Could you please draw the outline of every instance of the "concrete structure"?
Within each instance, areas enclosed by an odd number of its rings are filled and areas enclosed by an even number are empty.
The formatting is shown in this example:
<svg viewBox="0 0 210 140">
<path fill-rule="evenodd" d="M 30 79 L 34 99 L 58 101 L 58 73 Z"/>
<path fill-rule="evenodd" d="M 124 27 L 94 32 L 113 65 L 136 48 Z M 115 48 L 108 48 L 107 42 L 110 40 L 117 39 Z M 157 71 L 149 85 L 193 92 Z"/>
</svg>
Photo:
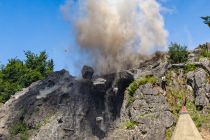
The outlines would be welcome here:
<svg viewBox="0 0 210 140">
<path fill-rule="evenodd" d="M 174 133 L 171 139 L 172 140 L 203 140 L 193 121 L 190 116 L 187 112 L 185 107 L 182 107 L 179 119 L 178 120 Z"/>
</svg>

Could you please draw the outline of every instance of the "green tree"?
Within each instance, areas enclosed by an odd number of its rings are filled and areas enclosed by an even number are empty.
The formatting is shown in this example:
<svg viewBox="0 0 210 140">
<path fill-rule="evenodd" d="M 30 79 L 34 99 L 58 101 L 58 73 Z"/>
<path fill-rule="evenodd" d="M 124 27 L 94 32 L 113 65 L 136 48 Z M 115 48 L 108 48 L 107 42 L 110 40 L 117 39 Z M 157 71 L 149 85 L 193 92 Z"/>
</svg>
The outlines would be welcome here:
<svg viewBox="0 0 210 140">
<path fill-rule="evenodd" d="M 210 28 L 210 16 L 204 16 L 206 17 L 201 17 L 204 21 L 203 20 L 204 24 L 207 24 Z"/>
<path fill-rule="evenodd" d="M 189 54 L 187 50 L 187 47 L 186 46 L 182 46 L 176 43 L 171 43 L 169 47 L 169 57 L 170 55 L 169 59 L 172 64 L 179 63 L 183 63 L 187 61 L 188 59 L 188 54 Z"/>
<path fill-rule="evenodd" d="M 47 52 L 43 51 L 39 53 L 41 54 L 35 54 L 30 51 L 26 51 L 28 52 L 25 52 L 26 60 L 22 61 L 16 58 L 12 59 L 9 60 L 8 64 L 4 65 L 6 66 L 1 66 L 0 71 L 0 102 L 4 103 L 5 102 L 14 94 L 18 91 L 19 91 L 23 88 L 28 86 L 35 81 L 44 79 L 49 73 L 53 72 L 54 66 L 53 60 L 52 59 L 48 60 Z"/>
<path fill-rule="evenodd" d="M 16 59 L 10 59 L 8 64 L 6 66 L 2 68 L 2 79 L 5 83 L 5 81 L 11 83 L 16 83 L 22 86 L 23 86 L 22 82 L 20 80 L 23 75 L 27 74 L 27 68 L 21 60 L 14 58 Z"/>
<path fill-rule="evenodd" d="M 53 71 L 54 67 L 54 64 L 52 59 L 48 60 L 47 61 L 48 57 L 45 50 L 39 53 L 41 54 L 37 55 L 35 54 L 30 51 L 26 51 L 25 53 L 27 60 L 26 58 L 25 63 L 27 67 L 28 68 L 32 70 L 34 70 L 40 72 L 43 77 L 44 77 L 49 74 L 49 73 Z"/>
</svg>

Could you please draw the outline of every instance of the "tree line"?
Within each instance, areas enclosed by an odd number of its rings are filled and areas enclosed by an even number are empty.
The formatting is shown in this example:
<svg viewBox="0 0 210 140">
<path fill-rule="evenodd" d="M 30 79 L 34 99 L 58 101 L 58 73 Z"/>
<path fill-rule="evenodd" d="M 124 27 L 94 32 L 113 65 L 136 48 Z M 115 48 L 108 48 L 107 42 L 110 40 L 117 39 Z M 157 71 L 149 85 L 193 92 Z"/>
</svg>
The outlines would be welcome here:
<svg viewBox="0 0 210 140">
<path fill-rule="evenodd" d="M 46 51 L 43 51 L 38 54 L 36 54 L 30 51 L 25 51 L 24 53 L 26 58 L 23 60 L 16 58 L 9 59 L 8 63 L 6 65 L 2 65 L 0 69 L 0 101 L 1 103 L 5 103 L 9 98 L 17 92 L 28 86 L 32 83 L 36 81 L 44 79 L 49 73 L 53 72 L 54 68 L 54 63 L 52 59 L 48 59 L 48 57 Z"/>
</svg>

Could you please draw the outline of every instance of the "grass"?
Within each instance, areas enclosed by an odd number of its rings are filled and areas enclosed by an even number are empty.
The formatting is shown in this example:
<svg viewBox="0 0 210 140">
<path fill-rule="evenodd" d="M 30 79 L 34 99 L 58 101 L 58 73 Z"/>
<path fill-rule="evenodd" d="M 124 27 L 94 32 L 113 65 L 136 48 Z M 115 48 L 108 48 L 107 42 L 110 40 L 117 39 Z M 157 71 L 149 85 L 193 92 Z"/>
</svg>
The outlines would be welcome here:
<svg viewBox="0 0 210 140">
<path fill-rule="evenodd" d="M 182 84 L 186 82 L 186 81 L 185 77 L 181 77 L 183 78 L 178 78 L 176 81 L 178 82 L 180 86 L 178 89 L 174 89 L 174 86 L 172 85 L 170 85 L 167 89 L 166 99 L 169 105 L 170 110 L 178 119 L 179 115 L 179 112 L 181 108 L 183 100 L 186 95 L 187 99 L 187 103 L 186 106 L 187 110 L 195 124 L 198 129 L 205 127 L 206 128 L 210 129 L 210 116 L 209 118 L 210 112 L 206 111 L 205 112 L 207 113 L 202 113 L 205 111 L 200 111 L 196 109 L 195 103 L 195 99 L 193 95 L 192 91 L 190 91 L 181 87 Z M 174 79 L 169 79 L 167 79 L 171 81 Z M 171 76 L 168 77 L 171 78 L 169 77 L 173 78 Z M 168 74 L 170 75 L 170 73 Z"/>
<path fill-rule="evenodd" d="M 14 136 L 20 133 L 25 133 L 27 131 L 27 127 L 25 123 L 21 122 L 19 122 L 17 123 L 11 127 L 9 131 L 12 136 Z"/>
<path fill-rule="evenodd" d="M 138 123 L 134 121 L 128 121 L 124 123 L 124 128 L 127 129 L 133 129 L 137 124 L 138 126 Z"/>
<path fill-rule="evenodd" d="M 196 68 L 197 67 L 193 64 L 188 64 L 184 66 L 184 72 L 187 73 L 191 71 L 194 71 Z"/>
<path fill-rule="evenodd" d="M 175 129 L 175 126 L 172 127 L 167 129 L 166 128 L 165 136 L 166 140 L 171 140 L 171 138 Z"/>
<path fill-rule="evenodd" d="M 169 88 L 167 92 L 169 93 L 167 95 L 166 93 L 166 98 L 170 108 L 170 110 L 178 119 L 180 108 L 181 110 L 183 99 L 184 99 L 185 91 L 179 90 L 174 90 L 173 88 Z"/>
<path fill-rule="evenodd" d="M 207 47 L 203 47 L 205 48 L 202 48 L 201 52 L 201 56 L 204 57 L 210 58 L 210 49 L 209 51 Z"/>
<path fill-rule="evenodd" d="M 194 122 L 197 128 L 205 127 L 209 129 L 210 129 L 210 116 L 209 118 L 210 113 L 205 114 L 201 111 L 199 111 L 197 110 L 195 105 L 194 102 L 195 101 L 190 100 L 192 101 L 187 102 L 187 105 L 186 106 L 190 115 L 191 115 L 192 119 Z"/>
<path fill-rule="evenodd" d="M 48 123 L 49 123 L 49 117 L 45 117 L 43 121 L 39 122 L 35 127 L 35 129 L 38 129 L 36 130 L 40 129 L 40 128 Z"/>
<path fill-rule="evenodd" d="M 27 125 L 23 122 L 19 122 L 15 124 L 9 129 L 9 134 L 10 132 L 11 136 L 15 136 L 19 134 L 20 138 L 20 140 L 28 140 L 28 130 Z"/>
<path fill-rule="evenodd" d="M 133 97 L 137 89 L 142 85 L 149 83 L 155 83 L 157 80 L 157 78 L 153 76 L 143 76 L 145 77 L 141 77 L 134 81 L 127 87 L 126 92 L 128 96 L 128 102 L 127 106 L 128 106 L 132 103 L 133 103 L 134 100 Z"/>
<path fill-rule="evenodd" d="M 167 100 L 169 104 L 171 112 L 178 118 L 179 116 L 179 112 L 181 108 L 183 99 L 185 95 L 190 98 L 187 99 L 187 103 L 186 106 L 187 110 L 195 124 L 198 129 L 204 126 L 210 129 L 210 120 L 209 113 L 205 114 L 201 111 L 198 111 L 194 103 L 194 97 L 191 97 L 193 96 L 189 94 L 193 94 L 185 90 L 181 90 L 177 91 L 176 90 L 174 91 L 170 91 L 169 95 L 168 93 L 167 96 Z"/>
</svg>

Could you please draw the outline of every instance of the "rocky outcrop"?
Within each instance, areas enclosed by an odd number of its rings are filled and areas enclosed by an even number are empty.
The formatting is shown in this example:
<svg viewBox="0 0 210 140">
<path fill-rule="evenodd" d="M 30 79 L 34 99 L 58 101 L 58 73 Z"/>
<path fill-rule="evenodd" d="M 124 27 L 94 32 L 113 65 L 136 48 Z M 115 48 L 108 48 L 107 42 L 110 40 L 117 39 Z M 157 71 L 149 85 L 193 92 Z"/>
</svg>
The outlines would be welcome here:
<svg viewBox="0 0 210 140">
<path fill-rule="evenodd" d="M 94 69 L 92 67 L 88 66 L 84 65 L 86 66 L 83 66 L 81 73 L 82 73 L 82 77 L 85 79 L 87 79 L 91 80 L 94 73 Z"/>
<path fill-rule="evenodd" d="M 82 80 L 71 76 L 65 69 L 51 74 L 44 80 L 33 83 L 31 86 L 16 94 L 0 108 L 0 139 L 7 140 L 20 139 L 21 135 L 19 134 L 12 135 L 11 130 L 16 129 L 17 125 L 22 124 L 27 130 L 28 139 L 33 140 L 52 140 L 56 139 L 61 140 L 137 140 L 165 140 L 166 130 L 170 129 L 175 124 L 176 119 L 173 113 L 169 106 L 166 92 L 161 89 L 161 77 L 166 75 L 167 72 L 174 68 L 182 69 L 188 64 L 183 64 L 169 65 L 167 59 L 167 54 L 161 53 L 142 63 L 136 68 L 115 73 L 99 76 L 93 76 L 94 72 L 93 68 L 85 65 L 82 70 Z M 199 109 L 201 109 L 209 106 L 210 96 L 210 83 L 208 77 L 210 73 L 209 61 L 195 62 L 198 59 L 192 59 L 198 55 L 192 52 L 190 64 L 196 65 L 196 69 L 187 73 L 181 72 L 178 77 L 177 74 L 172 72 L 170 76 L 171 82 L 170 89 L 190 88 L 195 98 L 194 102 Z M 126 89 L 130 83 L 142 76 L 153 76 L 157 78 L 157 81 L 153 83 L 147 82 L 143 82 L 134 92 L 132 96 L 132 101 L 129 97 Z"/>
<path fill-rule="evenodd" d="M 121 114 L 121 123 L 118 124 L 118 129 L 117 129 L 109 135 L 108 139 L 111 140 L 119 140 L 117 139 L 126 140 L 150 140 L 152 139 L 157 140 L 161 140 L 165 139 L 165 133 L 166 129 L 171 127 L 176 121 L 175 118 L 169 109 L 165 98 L 162 94 L 162 89 L 158 86 L 150 84 L 146 84 L 139 87 L 139 89 L 135 92 L 134 97 L 134 101 L 131 105 L 127 106 L 128 102 L 127 103 L 128 99 L 124 100 L 123 106 Z M 120 128 L 120 125 L 126 127 L 127 123 L 129 123 L 130 122 L 135 122 L 135 125 L 133 129 L 125 131 L 124 129 Z"/>
<path fill-rule="evenodd" d="M 208 94 L 209 96 L 209 86 L 208 81 L 207 74 L 205 70 L 201 68 L 197 69 L 196 71 L 187 73 L 187 82 L 192 88 L 194 92 L 195 100 L 195 104 L 198 108 L 202 108 L 208 105 L 209 103 Z"/>
<path fill-rule="evenodd" d="M 129 72 L 125 71 L 114 74 L 107 75 L 93 80 L 87 79 L 76 80 L 73 76 L 69 75 L 67 71 L 63 70 L 62 71 L 53 73 L 47 77 L 44 81 L 40 81 L 32 85 L 28 88 L 17 94 L 0 109 L 0 114 L 1 118 L 0 123 L 0 133 L 2 138 L 11 140 L 10 129 L 15 127 L 17 122 L 26 124 L 30 134 L 30 139 L 37 140 L 62 139 L 66 140 L 87 139 L 100 139 L 104 138 L 107 131 L 112 124 L 120 115 L 120 111 L 123 101 L 125 88 L 133 81 L 133 77 Z"/>
</svg>

